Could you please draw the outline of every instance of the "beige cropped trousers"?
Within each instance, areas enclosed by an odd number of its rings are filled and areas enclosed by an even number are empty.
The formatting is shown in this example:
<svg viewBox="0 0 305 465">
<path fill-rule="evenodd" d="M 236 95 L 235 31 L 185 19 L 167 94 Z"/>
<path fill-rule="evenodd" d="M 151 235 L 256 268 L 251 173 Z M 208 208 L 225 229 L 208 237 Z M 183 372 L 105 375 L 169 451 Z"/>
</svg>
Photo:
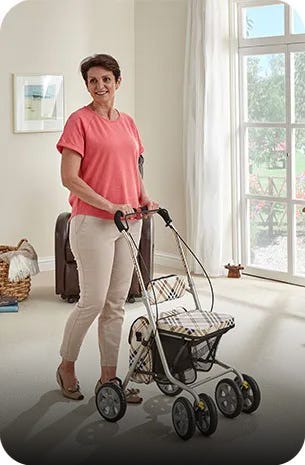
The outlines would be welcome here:
<svg viewBox="0 0 305 465">
<path fill-rule="evenodd" d="M 60 353 L 65 360 L 76 361 L 84 338 L 93 321 L 98 317 L 98 338 L 101 362 L 101 366 L 116 366 L 118 357 L 124 313 L 124 306 L 130 287 L 133 271 L 133 263 L 127 242 L 112 220 L 106 220 L 91 216 L 83 215 L 78 215 L 72 218 L 70 226 L 70 245 L 76 260 L 78 270 L 80 290 L 80 299 L 71 313 L 66 323 Z M 131 220 L 129 224 L 131 233 L 137 245 L 139 244 L 142 222 Z"/>
</svg>

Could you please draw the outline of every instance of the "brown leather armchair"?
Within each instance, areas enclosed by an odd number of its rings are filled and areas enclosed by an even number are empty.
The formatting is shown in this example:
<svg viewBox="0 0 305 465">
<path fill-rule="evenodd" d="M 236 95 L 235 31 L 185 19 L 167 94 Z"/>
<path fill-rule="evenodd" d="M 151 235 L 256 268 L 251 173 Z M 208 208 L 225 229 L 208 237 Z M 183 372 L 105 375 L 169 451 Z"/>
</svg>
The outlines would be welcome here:
<svg viewBox="0 0 305 465">
<path fill-rule="evenodd" d="M 79 299 L 79 286 L 77 266 L 75 259 L 70 247 L 69 236 L 69 224 L 70 213 L 64 212 L 59 215 L 56 222 L 55 233 L 55 274 L 56 294 L 60 294 L 63 299 L 67 299 L 68 303 L 73 303 Z"/>
<path fill-rule="evenodd" d="M 69 236 L 69 223 L 70 213 L 64 212 L 59 215 L 56 222 L 55 231 L 55 282 L 56 294 L 60 294 L 62 298 L 70 303 L 76 302 L 79 298 L 79 285 L 77 267 L 75 259 L 70 247 Z M 143 224 L 139 248 L 138 260 L 145 285 L 145 287 L 153 276 L 153 257 L 154 251 L 153 228 L 153 218 L 143 219 Z M 134 302 L 136 297 L 141 296 L 141 291 L 135 271 L 134 273 L 127 301 Z"/>
</svg>

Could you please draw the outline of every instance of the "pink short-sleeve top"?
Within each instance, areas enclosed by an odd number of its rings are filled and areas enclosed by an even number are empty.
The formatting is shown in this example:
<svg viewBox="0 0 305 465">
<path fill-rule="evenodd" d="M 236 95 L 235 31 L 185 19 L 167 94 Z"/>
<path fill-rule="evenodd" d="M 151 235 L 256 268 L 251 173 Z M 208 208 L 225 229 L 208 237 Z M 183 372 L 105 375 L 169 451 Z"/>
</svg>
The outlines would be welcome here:
<svg viewBox="0 0 305 465">
<path fill-rule="evenodd" d="M 56 146 L 60 153 L 66 148 L 77 152 L 82 158 L 79 175 L 94 191 L 113 203 L 121 204 L 126 203 L 138 209 L 141 190 L 140 175 L 138 165 L 138 158 L 144 151 L 137 128 L 132 118 L 124 113 L 119 113 L 119 117 L 115 120 L 109 120 L 100 116 L 89 107 L 85 106 L 71 114 L 66 123 L 62 134 Z M 72 209 L 71 217 L 81 213 L 106 219 L 112 219 L 113 215 L 105 211 L 92 206 L 83 201 L 71 193 L 69 199 Z"/>
</svg>

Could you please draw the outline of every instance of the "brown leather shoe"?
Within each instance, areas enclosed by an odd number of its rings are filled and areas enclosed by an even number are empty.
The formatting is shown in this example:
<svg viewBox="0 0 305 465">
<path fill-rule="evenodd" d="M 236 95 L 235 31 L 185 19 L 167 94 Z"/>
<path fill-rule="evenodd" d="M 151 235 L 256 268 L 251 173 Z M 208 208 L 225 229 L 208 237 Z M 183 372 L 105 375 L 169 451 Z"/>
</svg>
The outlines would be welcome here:
<svg viewBox="0 0 305 465">
<path fill-rule="evenodd" d="M 143 399 L 140 395 L 139 397 L 139 389 L 133 388 L 127 388 L 125 392 L 125 395 L 127 403 L 134 404 L 138 404 L 142 403 Z"/>
<path fill-rule="evenodd" d="M 56 376 L 57 382 L 59 385 L 64 396 L 70 399 L 76 400 L 80 400 L 85 399 L 83 395 L 80 391 L 80 387 L 78 382 L 73 386 L 66 388 L 64 386 L 62 378 L 60 374 L 59 369 L 57 369 Z"/>
</svg>

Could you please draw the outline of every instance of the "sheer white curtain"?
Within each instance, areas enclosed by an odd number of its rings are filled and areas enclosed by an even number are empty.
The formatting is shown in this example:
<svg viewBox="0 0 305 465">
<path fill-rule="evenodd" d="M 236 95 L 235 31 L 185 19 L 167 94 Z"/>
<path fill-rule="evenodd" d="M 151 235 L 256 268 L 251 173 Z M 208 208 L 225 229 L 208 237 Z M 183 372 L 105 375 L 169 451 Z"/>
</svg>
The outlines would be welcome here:
<svg viewBox="0 0 305 465">
<path fill-rule="evenodd" d="M 187 241 L 203 264 L 210 276 L 219 276 L 225 273 L 224 265 L 232 258 L 231 178 L 230 145 L 230 68 L 229 53 L 230 49 L 229 36 L 229 0 L 189 0 L 188 5 L 187 35 L 184 86 L 184 165 L 186 192 Z M 196 273 L 202 271 L 194 261 L 192 268 Z"/>
</svg>

